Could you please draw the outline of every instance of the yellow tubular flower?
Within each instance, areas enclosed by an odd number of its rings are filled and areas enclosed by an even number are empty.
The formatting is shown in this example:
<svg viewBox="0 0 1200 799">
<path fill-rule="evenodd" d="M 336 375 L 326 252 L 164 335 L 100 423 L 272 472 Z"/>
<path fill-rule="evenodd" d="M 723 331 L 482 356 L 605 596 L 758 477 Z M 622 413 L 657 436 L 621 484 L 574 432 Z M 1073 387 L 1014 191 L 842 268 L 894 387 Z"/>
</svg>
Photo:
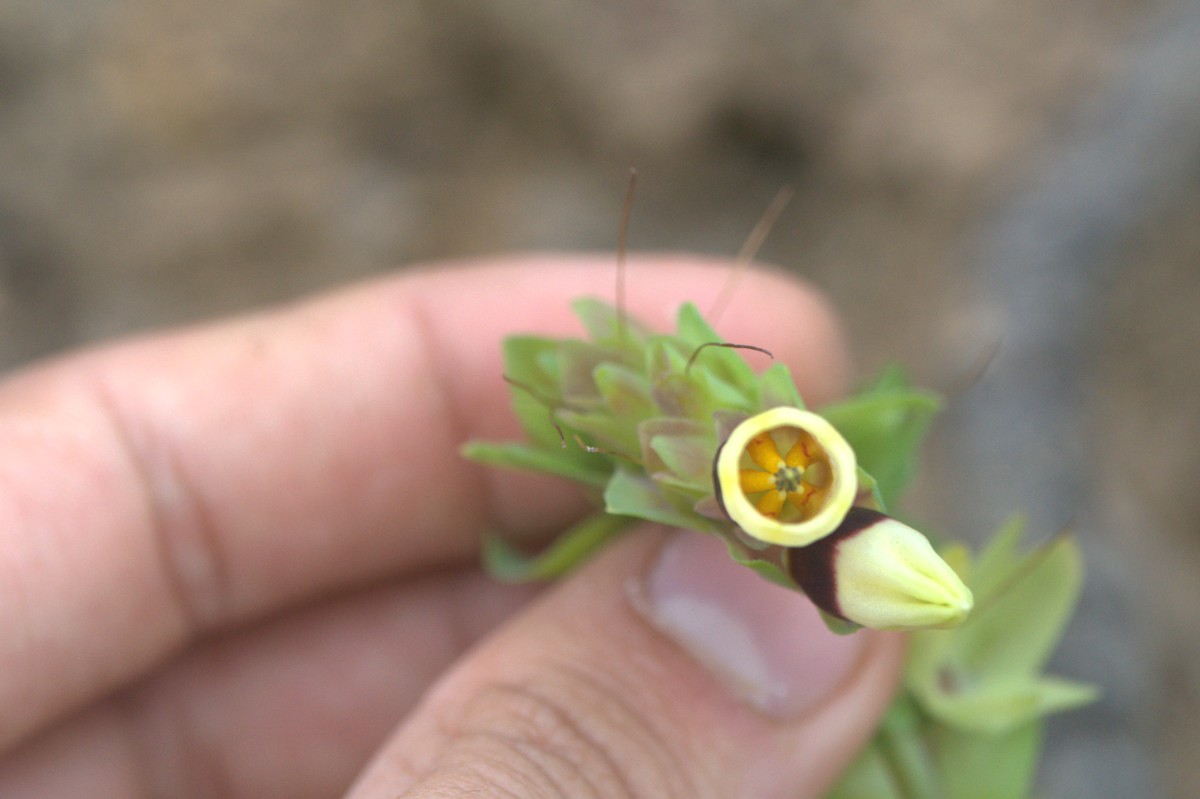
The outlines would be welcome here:
<svg viewBox="0 0 1200 799">
<path fill-rule="evenodd" d="M 717 496 L 728 516 L 747 534 L 764 542 L 791 547 L 807 545 L 835 531 L 852 504 L 857 491 L 856 460 L 852 448 L 831 424 L 816 414 L 796 408 L 780 407 L 755 415 L 737 426 L 719 450 L 714 467 Z"/>
<path fill-rule="evenodd" d="M 937 553 L 921 533 L 875 510 L 854 507 L 834 534 L 809 547 L 789 550 L 786 555 L 788 572 L 815 603 L 828 613 L 866 627 L 888 630 L 910 630 L 953 627 L 964 620 L 973 606 L 972 594 L 953 570 Z"/>
</svg>

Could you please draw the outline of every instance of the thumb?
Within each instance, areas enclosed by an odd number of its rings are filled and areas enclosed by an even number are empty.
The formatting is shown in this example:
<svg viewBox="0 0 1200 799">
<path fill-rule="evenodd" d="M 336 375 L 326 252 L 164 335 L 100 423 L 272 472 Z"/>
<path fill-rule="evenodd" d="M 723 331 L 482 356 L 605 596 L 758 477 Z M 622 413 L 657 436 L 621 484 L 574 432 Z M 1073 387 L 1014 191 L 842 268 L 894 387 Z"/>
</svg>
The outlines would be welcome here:
<svg viewBox="0 0 1200 799">
<path fill-rule="evenodd" d="M 719 540 L 694 533 L 647 533 L 628 536 L 549 593 L 466 658 L 437 685 L 379 755 L 349 795 L 354 799 L 484 796 L 692 799 L 740 797 L 800 799 L 822 795 L 871 735 L 896 686 L 902 649 L 898 636 L 863 631 L 844 638 L 829 634 L 808 599 L 773 585 L 731 561 Z"/>
</svg>

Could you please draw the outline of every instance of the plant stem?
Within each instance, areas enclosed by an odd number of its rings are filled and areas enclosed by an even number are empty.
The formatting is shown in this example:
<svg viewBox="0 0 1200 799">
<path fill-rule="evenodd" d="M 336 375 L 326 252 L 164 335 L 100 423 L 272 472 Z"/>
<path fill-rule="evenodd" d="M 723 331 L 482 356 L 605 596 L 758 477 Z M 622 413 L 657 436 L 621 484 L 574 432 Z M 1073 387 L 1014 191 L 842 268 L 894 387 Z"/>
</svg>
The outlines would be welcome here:
<svg viewBox="0 0 1200 799">
<path fill-rule="evenodd" d="M 902 799 L 946 799 L 930 759 L 930 755 L 920 734 L 920 720 L 918 712 L 907 695 L 900 695 L 886 713 L 877 738 L 879 750 Z"/>
</svg>

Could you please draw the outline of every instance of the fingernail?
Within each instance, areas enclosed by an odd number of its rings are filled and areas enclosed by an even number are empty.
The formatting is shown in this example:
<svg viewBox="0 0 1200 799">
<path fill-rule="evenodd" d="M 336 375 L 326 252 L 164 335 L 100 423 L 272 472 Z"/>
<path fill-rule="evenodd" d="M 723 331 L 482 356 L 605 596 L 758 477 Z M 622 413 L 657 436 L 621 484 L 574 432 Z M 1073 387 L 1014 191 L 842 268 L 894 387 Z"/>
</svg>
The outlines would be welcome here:
<svg viewBox="0 0 1200 799">
<path fill-rule="evenodd" d="M 639 605 L 651 623 L 676 642 L 756 709 L 778 718 L 792 719 L 805 715 L 833 695 L 857 665 L 867 640 L 862 632 L 842 637 L 829 632 L 812 603 L 805 596 L 771 583 L 730 558 L 723 543 L 712 536 L 679 531 L 669 539 L 648 571 Z"/>
</svg>

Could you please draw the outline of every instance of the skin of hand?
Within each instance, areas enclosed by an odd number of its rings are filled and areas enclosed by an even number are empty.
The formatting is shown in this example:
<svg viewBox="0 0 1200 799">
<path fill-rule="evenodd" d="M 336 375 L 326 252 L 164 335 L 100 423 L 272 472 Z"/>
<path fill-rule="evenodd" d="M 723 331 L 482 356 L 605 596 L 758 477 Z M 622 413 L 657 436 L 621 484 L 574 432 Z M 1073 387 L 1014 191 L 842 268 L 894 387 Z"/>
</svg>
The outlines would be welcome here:
<svg viewBox="0 0 1200 799">
<path fill-rule="evenodd" d="M 627 535 L 568 578 L 544 590 L 495 584 L 478 570 L 479 535 L 489 529 L 526 542 L 544 539 L 577 518 L 587 506 L 580 491 L 549 478 L 490 470 L 463 461 L 456 452 L 466 439 L 518 439 L 503 380 L 499 342 L 508 333 L 578 334 L 567 303 L 580 294 L 611 296 L 611 258 L 543 256 L 415 271 L 238 320 L 130 340 L 63 356 L 20 371 L 0 383 L 0 797 L 240 798 L 514 796 L 527 797 L 788 797 L 818 797 L 872 733 L 898 679 L 903 647 L 898 636 L 863 632 L 841 639 L 826 632 L 808 602 L 732 564 L 719 543 L 698 534 L 647 528 Z M 792 368 L 802 392 L 817 405 L 841 391 L 846 361 L 836 322 L 818 295 L 790 278 L 757 269 L 748 271 L 721 325 L 729 340 L 765 346 Z M 711 301 L 728 275 L 729 263 L 660 256 L 629 259 L 630 313 L 667 330 L 680 300 Z"/>
</svg>

